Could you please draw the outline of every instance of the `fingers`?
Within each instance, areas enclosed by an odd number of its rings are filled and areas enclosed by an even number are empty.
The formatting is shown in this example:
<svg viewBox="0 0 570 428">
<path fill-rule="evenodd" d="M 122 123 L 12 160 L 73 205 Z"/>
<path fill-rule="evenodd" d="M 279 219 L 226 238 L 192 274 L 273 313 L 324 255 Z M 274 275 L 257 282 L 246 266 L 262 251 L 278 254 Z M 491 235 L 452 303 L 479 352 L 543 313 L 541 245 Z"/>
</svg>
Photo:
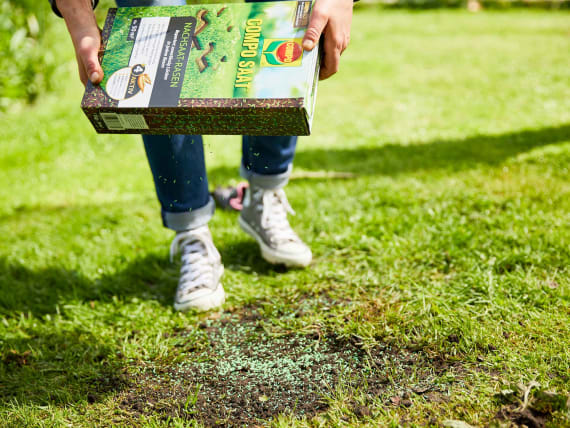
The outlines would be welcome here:
<svg viewBox="0 0 570 428">
<path fill-rule="evenodd" d="M 324 31 L 323 59 L 321 64 L 320 79 L 323 80 L 333 75 L 338 71 L 340 60 L 340 56 L 348 45 L 349 39 L 352 16 L 353 0 L 318 0 L 315 4 L 306 33 L 303 40 L 303 48 L 308 51 L 312 50 L 318 42 Z"/>
<path fill-rule="evenodd" d="M 319 76 L 320 80 L 324 80 L 330 77 L 338 71 L 340 62 L 340 57 L 348 45 L 348 37 L 344 36 L 337 30 L 327 27 L 325 34 L 324 51 L 324 55 Z"/>
<path fill-rule="evenodd" d="M 310 51 L 314 48 L 318 42 L 321 35 L 328 21 L 328 16 L 324 13 L 319 10 L 320 9 L 315 9 L 311 15 L 310 21 L 306 32 L 303 41 L 303 49 Z"/>
<path fill-rule="evenodd" d="M 340 50 L 336 50 L 332 52 L 325 53 L 323 64 L 320 70 L 319 79 L 324 80 L 330 77 L 338 71 L 340 62 Z"/>
</svg>

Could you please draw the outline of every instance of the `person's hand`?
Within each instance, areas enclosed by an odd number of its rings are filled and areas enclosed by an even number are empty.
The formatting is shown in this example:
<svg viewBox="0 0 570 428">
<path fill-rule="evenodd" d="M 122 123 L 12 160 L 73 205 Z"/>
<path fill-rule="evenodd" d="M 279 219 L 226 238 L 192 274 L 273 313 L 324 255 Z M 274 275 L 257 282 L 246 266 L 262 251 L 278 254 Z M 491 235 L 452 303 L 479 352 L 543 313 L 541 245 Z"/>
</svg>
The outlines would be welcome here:
<svg viewBox="0 0 570 428">
<path fill-rule="evenodd" d="M 306 33 L 303 42 L 303 48 L 308 51 L 312 50 L 319 40 L 321 34 L 324 34 L 324 56 L 320 71 L 320 79 L 323 80 L 331 76 L 338 71 L 341 53 L 346 49 L 349 42 L 353 7 L 353 0 L 317 0 L 314 6 Z"/>
<path fill-rule="evenodd" d="M 99 63 L 98 54 L 101 42 L 101 34 L 92 9 L 92 4 L 90 0 L 57 0 L 57 6 L 66 23 L 69 32 L 74 46 L 78 65 L 80 78 L 83 84 L 86 85 L 88 80 L 95 84 L 101 83 L 103 76 L 103 71 Z"/>
</svg>

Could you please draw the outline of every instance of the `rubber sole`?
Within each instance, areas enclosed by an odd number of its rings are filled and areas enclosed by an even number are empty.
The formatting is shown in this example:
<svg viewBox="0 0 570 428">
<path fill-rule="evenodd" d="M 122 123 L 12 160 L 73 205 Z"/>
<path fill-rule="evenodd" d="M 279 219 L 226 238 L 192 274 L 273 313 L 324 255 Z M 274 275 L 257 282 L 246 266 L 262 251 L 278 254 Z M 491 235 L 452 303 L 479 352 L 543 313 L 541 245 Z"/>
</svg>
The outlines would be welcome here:
<svg viewBox="0 0 570 428">
<path fill-rule="evenodd" d="M 259 245 L 262 257 L 268 262 L 272 264 L 283 264 L 288 267 L 305 267 L 309 265 L 312 259 L 312 254 L 310 250 L 304 254 L 295 254 L 279 252 L 271 248 L 264 243 L 262 239 L 248 223 L 240 217 L 238 217 L 238 222 L 243 231 L 255 239 Z"/>
<path fill-rule="evenodd" d="M 174 302 L 174 308 L 176 311 L 180 311 L 184 312 L 190 310 L 195 310 L 199 312 L 207 311 L 218 307 L 222 305 L 225 301 L 225 292 L 221 282 L 216 289 L 210 293 L 200 296 L 187 302 L 181 303 Z"/>
</svg>

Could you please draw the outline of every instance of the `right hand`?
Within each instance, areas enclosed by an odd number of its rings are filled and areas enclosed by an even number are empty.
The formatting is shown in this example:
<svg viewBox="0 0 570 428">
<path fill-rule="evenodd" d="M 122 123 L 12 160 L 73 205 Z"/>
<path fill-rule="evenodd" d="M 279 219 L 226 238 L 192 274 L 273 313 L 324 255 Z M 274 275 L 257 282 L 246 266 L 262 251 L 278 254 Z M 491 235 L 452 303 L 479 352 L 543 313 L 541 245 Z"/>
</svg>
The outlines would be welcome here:
<svg viewBox="0 0 570 428">
<path fill-rule="evenodd" d="M 103 71 L 99 62 L 98 55 L 101 43 L 101 31 L 97 24 L 90 0 L 57 0 L 57 6 L 65 21 L 73 43 L 77 60 L 80 79 L 85 86 L 89 80 L 94 84 L 99 84 L 103 78 Z"/>
</svg>

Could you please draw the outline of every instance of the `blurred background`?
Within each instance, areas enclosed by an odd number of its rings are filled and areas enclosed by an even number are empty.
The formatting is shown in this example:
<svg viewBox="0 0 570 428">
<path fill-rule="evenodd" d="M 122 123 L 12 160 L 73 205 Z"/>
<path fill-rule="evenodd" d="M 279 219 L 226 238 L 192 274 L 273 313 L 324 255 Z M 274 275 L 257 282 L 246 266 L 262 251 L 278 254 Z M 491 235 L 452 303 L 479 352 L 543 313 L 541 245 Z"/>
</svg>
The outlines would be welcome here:
<svg viewBox="0 0 570 428">
<path fill-rule="evenodd" d="M 62 69 L 69 65 L 61 60 L 65 58 L 69 60 L 72 53 L 70 49 L 62 52 L 60 48 L 65 47 L 66 36 L 64 25 L 52 15 L 48 2 L 39 0 L 2 0 L 0 4 L 0 71 L 0 109 L 6 109 L 16 102 L 32 103 L 43 93 L 53 91 L 61 80 L 54 76 L 61 75 Z M 360 0 L 356 8 L 364 11 L 369 8 L 404 9 L 411 9 L 415 10 L 444 8 L 457 9 L 466 9 L 472 12 L 478 12 L 484 9 L 505 10 L 517 8 L 537 8 L 551 10 L 569 9 L 570 0 Z M 114 7 L 113 0 L 103 0 L 97 11 L 100 22 L 108 7 Z"/>
</svg>

